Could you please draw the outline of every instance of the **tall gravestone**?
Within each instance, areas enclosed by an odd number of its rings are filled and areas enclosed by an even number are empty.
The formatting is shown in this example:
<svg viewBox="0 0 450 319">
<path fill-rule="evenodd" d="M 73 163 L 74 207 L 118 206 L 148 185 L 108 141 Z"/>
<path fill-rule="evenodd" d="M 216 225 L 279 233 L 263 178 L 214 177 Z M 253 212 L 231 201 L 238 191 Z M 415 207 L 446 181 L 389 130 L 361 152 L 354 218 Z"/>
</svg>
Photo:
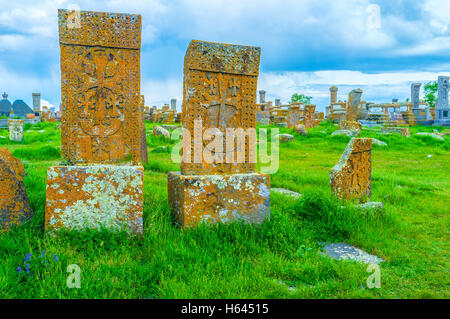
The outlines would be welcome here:
<svg viewBox="0 0 450 319">
<path fill-rule="evenodd" d="M 171 105 L 171 110 L 175 111 L 176 113 L 177 107 L 176 109 L 177 100 L 175 99 L 171 99 L 170 103 Z"/>
<path fill-rule="evenodd" d="M 61 54 L 61 93 L 64 110 L 61 129 L 63 165 L 50 167 L 47 173 L 47 192 L 45 218 L 46 230 L 65 229 L 98 228 L 124 229 L 137 234 L 142 234 L 143 190 L 143 167 L 139 163 L 141 135 L 140 118 L 140 63 L 141 15 L 136 15 L 99 12 L 58 10 L 59 34 Z"/>
<path fill-rule="evenodd" d="M 450 126 L 450 113 L 448 93 L 449 93 L 449 76 L 438 76 L 438 90 L 435 119 L 436 118 L 434 123 L 440 125 Z"/>
<path fill-rule="evenodd" d="M 412 83 L 411 86 L 411 96 L 412 108 L 414 109 L 419 108 L 420 98 L 419 100 L 419 95 L 420 91 L 421 83 Z"/>
<path fill-rule="evenodd" d="M 260 90 L 259 93 L 260 100 L 260 104 L 264 104 L 265 102 L 265 97 L 266 91 L 264 90 Z"/>
<path fill-rule="evenodd" d="M 270 215 L 270 181 L 268 175 L 255 172 L 256 151 L 256 89 L 260 57 L 260 48 L 245 46 L 214 43 L 194 40 L 190 44 L 185 55 L 183 95 L 183 142 L 181 172 L 170 172 L 168 178 L 169 202 L 180 224 L 184 226 L 193 226 L 201 222 L 211 223 L 232 221 L 238 219 L 254 223 L 262 223 Z"/>
<path fill-rule="evenodd" d="M 40 98 L 40 93 L 32 93 L 33 109 L 33 110 L 35 113 L 39 113 L 40 111 L 40 105 L 41 107 Z"/>
<path fill-rule="evenodd" d="M 299 105 L 291 105 L 288 110 L 287 119 L 287 127 L 289 128 L 293 128 L 299 124 L 300 124 L 301 118 L 303 113 Z"/>
<path fill-rule="evenodd" d="M 315 105 L 308 104 L 304 106 L 303 119 L 303 123 L 306 128 L 311 128 L 315 127 Z"/>
</svg>

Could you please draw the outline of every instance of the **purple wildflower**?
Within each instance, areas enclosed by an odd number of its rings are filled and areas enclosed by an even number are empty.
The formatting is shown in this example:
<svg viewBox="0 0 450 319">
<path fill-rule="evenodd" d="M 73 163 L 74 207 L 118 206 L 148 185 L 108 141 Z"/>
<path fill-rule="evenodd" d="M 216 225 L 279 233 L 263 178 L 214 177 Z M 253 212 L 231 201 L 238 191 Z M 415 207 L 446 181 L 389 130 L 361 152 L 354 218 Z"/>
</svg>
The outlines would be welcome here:
<svg viewBox="0 0 450 319">
<path fill-rule="evenodd" d="M 22 270 L 22 268 L 21 267 L 17 267 L 17 272 L 21 272 Z"/>
<path fill-rule="evenodd" d="M 30 253 L 26 255 L 25 256 L 25 262 L 31 260 L 31 253 Z"/>
</svg>

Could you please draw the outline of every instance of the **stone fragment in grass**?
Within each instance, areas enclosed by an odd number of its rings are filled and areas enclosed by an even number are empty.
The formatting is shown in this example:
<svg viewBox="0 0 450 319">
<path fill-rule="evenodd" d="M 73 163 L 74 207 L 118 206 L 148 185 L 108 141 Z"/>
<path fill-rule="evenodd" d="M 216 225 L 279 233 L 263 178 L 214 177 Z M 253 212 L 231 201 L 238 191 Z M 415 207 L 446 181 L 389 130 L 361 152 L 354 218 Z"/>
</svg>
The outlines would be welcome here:
<svg viewBox="0 0 450 319">
<path fill-rule="evenodd" d="M 331 190 L 338 198 L 345 199 L 357 199 L 361 202 L 367 201 L 371 196 L 371 160 L 372 140 L 369 138 L 352 138 L 342 155 L 338 163 L 331 169 L 329 174 L 330 180 Z"/>
<path fill-rule="evenodd" d="M 276 123 L 276 126 L 281 127 L 287 127 L 287 122 L 283 122 L 279 123 Z"/>
<path fill-rule="evenodd" d="M 161 135 L 165 137 L 166 138 L 170 138 L 170 135 L 169 131 L 164 128 L 160 126 L 155 126 L 153 129 L 153 133 L 155 136 L 159 136 Z"/>
<path fill-rule="evenodd" d="M 176 129 L 180 127 L 181 126 L 175 125 L 170 125 L 164 124 L 159 127 L 161 127 L 169 131 L 175 130 Z"/>
<path fill-rule="evenodd" d="M 387 146 L 387 143 L 384 142 L 374 138 L 372 138 L 372 144 L 378 145 L 381 146 Z"/>
<path fill-rule="evenodd" d="M 299 124 L 294 127 L 295 132 L 302 135 L 307 135 L 307 133 L 308 133 L 306 128 L 303 124 Z"/>
<path fill-rule="evenodd" d="M 338 131 L 334 131 L 331 135 L 332 136 L 344 135 L 345 136 L 354 137 L 359 135 L 359 130 L 336 130 Z"/>
<path fill-rule="evenodd" d="M 17 158 L 13 157 L 10 151 L 6 148 L 0 148 L 0 233 L 8 231 L 12 225 L 19 225 L 23 222 L 31 218 L 33 214 L 29 204 L 28 199 L 23 180 L 25 173 L 23 165 Z"/>
<path fill-rule="evenodd" d="M 429 136 L 437 140 L 443 141 L 446 139 L 440 135 L 439 135 L 435 133 L 423 132 L 419 132 L 414 135 L 421 136 Z"/>
<path fill-rule="evenodd" d="M 379 264 L 384 261 L 382 258 L 370 254 L 364 251 L 346 243 L 333 243 L 329 244 L 321 243 L 320 244 L 324 245 L 322 254 L 334 259 L 339 260 L 351 260 L 360 262 L 368 264 Z"/>
<path fill-rule="evenodd" d="M 272 188 L 271 190 L 276 193 L 286 195 L 291 197 L 298 198 L 302 196 L 302 194 L 287 189 L 281 188 Z"/>
<path fill-rule="evenodd" d="M 278 136 L 281 142 L 288 142 L 294 140 L 294 136 L 289 134 L 281 134 Z"/>
<path fill-rule="evenodd" d="M 360 209 L 361 209 L 364 211 L 371 211 L 380 212 L 382 211 L 384 207 L 382 202 L 368 202 L 366 203 L 360 204 L 358 205 Z"/>
</svg>

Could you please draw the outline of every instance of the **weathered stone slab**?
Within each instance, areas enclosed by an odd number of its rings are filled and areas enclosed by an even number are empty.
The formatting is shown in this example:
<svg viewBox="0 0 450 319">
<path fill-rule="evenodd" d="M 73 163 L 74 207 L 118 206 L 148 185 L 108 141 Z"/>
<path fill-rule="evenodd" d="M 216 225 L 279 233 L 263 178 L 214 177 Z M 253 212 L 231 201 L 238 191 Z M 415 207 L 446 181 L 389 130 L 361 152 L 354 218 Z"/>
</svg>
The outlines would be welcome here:
<svg viewBox="0 0 450 319">
<path fill-rule="evenodd" d="M 361 202 L 367 201 L 371 196 L 371 160 L 372 140 L 369 138 L 353 138 L 347 146 L 338 163 L 330 170 L 330 180 L 331 190 L 338 198 L 349 199 L 357 199 Z"/>
<path fill-rule="evenodd" d="M 353 89 L 349 94 L 347 105 L 347 109 L 345 119 L 348 121 L 356 121 L 358 117 L 359 105 L 360 107 L 362 93 L 363 93 L 361 89 Z"/>
<path fill-rule="evenodd" d="M 49 168 L 47 172 L 47 182 L 45 218 L 45 230 L 53 231 L 64 228 L 69 229 L 98 229 L 102 227 L 114 230 L 125 230 L 135 234 L 142 234 L 143 230 L 143 180 L 144 170 L 142 165 L 98 165 L 84 166 L 54 166 Z"/>
<path fill-rule="evenodd" d="M 445 139 L 444 137 L 438 134 L 429 132 L 417 132 L 419 133 L 415 133 L 414 135 L 419 136 L 429 136 L 437 140 L 444 141 Z"/>
<path fill-rule="evenodd" d="M 293 128 L 300 123 L 303 111 L 302 113 L 302 111 L 298 105 L 293 105 L 288 109 L 287 122 L 287 127 L 289 128 Z"/>
<path fill-rule="evenodd" d="M 19 142 L 23 141 L 24 124 L 24 120 L 8 120 L 9 135 L 9 139 L 12 141 Z"/>
<path fill-rule="evenodd" d="M 379 264 L 384 261 L 383 259 L 359 249 L 346 243 L 333 243 L 329 244 L 321 243 L 324 247 L 324 254 L 334 259 L 339 260 L 352 260 L 368 264 Z"/>
<path fill-rule="evenodd" d="M 405 137 L 410 137 L 411 135 L 410 131 L 408 127 L 381 127 L 381 129 L 380 129 L 382 133 L 394 133 L 399 134 Z"/>
<path fill-rule="evenodd" d="M 62 156 L 71 163 L 112 163 L 119 162 L 131 156 L 136 165 L 139 160 L 141 131 L 139 127 L 140 107 L 140 62 L 141 16 L 137 15 L 82 11 L 58 10 L 59 31 L 61 55 L 61 89 L 63 109 L 61 139 Z"/>
<path fill-rule="evenodd" d="M 384 142 L 374 138 L 370 138 L 372 139 L 372 144 L 373 144 L 381 146 L 387 146 L 387 143 Z"/>
<path fill-rule="evenodd" d="M 13 157 L 9 150 L 6 148 L 0 148 L 0 233 L 8 231 L 13 225 L 19 225 L 32 217 L 33 213 L 30 207 L 23 180 L 25 173 L 23 165 L 17 158 Z"/>
<path fill-rule="evenodd" d="M 315 105 L 311 105 L 307 104 L 306 106 L 305 104 L 303 115 L 303 123 L 306 128 L 312 128 L 316 126 L 315 115 Z"/>
<path fill-rule="evenodd" d="M 302 124 L 298 124 L 300 125 L 296 125 L 294 129 L 296 133 L 303 135 L 307 135 L 308 133 L 306 127 Z"/>
<path fill-rule="evenodd" d="M 331 133 L 331 136 L 337 136 L 342 135 L 352 137 L 358 136 L 359 134 L 359 130 L 338 130 Z"/>
<path fill-rule="evenodd" d="M 170 132 L 164 128 L 160 126 L 154 126 L 153 129 L 153 133 L 155 136 L 159 136 L 161 135 L 165 137 L 166 138 L 170 138 Z"/>
<path fill-rule="evenodd" d="M 278 137 L 280 141 L 284 143 L 289 142 L 294 140 L 294 136 L 290 134 L 280 134 L 276 137 Z"/>
<path fill-rule="evenodd" d="M 223 175 L 181 175 L 180 172 L 169 172 L 168 179 L 168 189 L 169 203 L 174 211 L 179 224 L 186 227 L 190 227 L 202 222 L 212 223 L 221 222 L 231 222 L 237 220 L 243 220 L 250 223 L 262 223 L 266 218 L 270 218 L 270 180 L 268 175 L 258 173 Z"/>
</svg>

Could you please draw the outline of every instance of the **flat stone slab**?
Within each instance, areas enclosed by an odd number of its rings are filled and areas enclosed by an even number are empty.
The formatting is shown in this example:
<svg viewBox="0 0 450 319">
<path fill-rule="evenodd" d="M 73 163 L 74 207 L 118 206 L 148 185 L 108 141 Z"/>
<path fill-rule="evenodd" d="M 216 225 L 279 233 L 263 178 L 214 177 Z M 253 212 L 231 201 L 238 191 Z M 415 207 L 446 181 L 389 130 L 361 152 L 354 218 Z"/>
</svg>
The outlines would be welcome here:
<svg viewBox="0 0 450 319">
<path fill-rule="evenodd" d="M 341 129 L 343 130 L 338 130 L 331 133 L 331 136 L 346 135 L 344 136 L 354 137 L 359 135 L 359 130 L 349 130 Z"/>
<path fill-rule="evenodd" d="M 437 140 L 443 141 L 446 139 L 440 135 L 435 133 L 423 132 L 419 132 L 413 135 L 422 136 L 429 136 Z"/>
<path fill-rule="evenodd" d="M 302 196 L 302 194 L 287 189 L 281 188 L 271 188 L 271 189 L 273 192 L 285 195 L 296 198 L 298 198 Z"/>
<path fill-rule="evenodd" d="M 361 204 L 358 205 L 360 209 L 365 210 L 372 210 L 379 211 L 383 210 L 384 207 L 382 202 L 369 202 Z"/>
<path fill-rule="evenodd" d="M 370 138 L 372 139 L 372 144 L 382 146 L 387 146 L 387 143 L 384 142 L 374 138 Z"/>
<path fill-rule="evenodd" d="M 382 258 L 370 254 L 349 244 L 345 243 L 333 243 L 329 244 L 321 243 L 320 244 L 324 245 L 325 252 L 321 253 L 331 258 L 338 260 L 352 260 L 368 264 L 378 264 L 384 261 Z"/>
</svg>

